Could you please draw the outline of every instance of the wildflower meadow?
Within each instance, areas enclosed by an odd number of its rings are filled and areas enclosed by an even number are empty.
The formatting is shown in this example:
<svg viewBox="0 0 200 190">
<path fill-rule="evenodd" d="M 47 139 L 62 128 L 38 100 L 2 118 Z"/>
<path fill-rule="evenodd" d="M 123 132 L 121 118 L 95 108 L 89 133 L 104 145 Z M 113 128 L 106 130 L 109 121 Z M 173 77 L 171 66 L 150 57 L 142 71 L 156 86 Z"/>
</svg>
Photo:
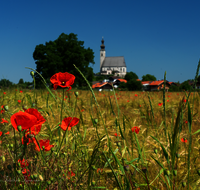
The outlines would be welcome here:
<svg viewBox="0 0 200 190">
<path fill-rule="evenodd" d="M 48 87 L 43 77 L 39 74 L 46 88 L 45 90 L 9 89 L 1 89 L 0 96 L 0 190 L 7 189 L 13 190 L 24 189 L 44 190 L 69 189 L 99 189 L 120 190 L 137 189 L 158 190 L 200 189 L 200 134 L 200 119 L 199 115 L 200 105 L 200 94 L 194 90 L 193 92 L 161 92 L 121 91 L 115 89 L 111 92 L 103 92 L 93 91 L 88 82 L 90 90 L 78 90 L 71 88 L 77 77 L 69 73 L 55 73 L 50 80 L 54 89 Z M 196 70 L 195 82 L 199 72 L 200 61 Z M 34 69 L 29 68 L 34 81 L 35 87 Z M 163 78 L 166 82 L 166 72 Z M 79 69 L 74 65 L 80 73 Z"/>
</svg>

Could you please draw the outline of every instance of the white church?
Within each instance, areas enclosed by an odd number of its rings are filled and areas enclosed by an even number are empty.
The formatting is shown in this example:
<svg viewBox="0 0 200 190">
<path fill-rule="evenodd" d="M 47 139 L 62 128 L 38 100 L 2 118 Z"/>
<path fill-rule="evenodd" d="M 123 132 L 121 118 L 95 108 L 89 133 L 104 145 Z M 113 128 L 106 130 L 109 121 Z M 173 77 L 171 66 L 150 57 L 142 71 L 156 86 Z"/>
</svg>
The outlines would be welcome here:
<svg viewBox="0 0 200 190">
<path fill-rule="evenodd" d="M 100 47 L 100 71 L 101 75 L 107 75 L 112 74 L 112 71 L 115 71 L 115 76 L 118 76 L 124 78 L 126 74 L 127 70 L 125 61 L 124 56 L 106 57 L 106 54 L 104 42 L 103 36 L 101 41 L 102 43 Z"/>
</svg>

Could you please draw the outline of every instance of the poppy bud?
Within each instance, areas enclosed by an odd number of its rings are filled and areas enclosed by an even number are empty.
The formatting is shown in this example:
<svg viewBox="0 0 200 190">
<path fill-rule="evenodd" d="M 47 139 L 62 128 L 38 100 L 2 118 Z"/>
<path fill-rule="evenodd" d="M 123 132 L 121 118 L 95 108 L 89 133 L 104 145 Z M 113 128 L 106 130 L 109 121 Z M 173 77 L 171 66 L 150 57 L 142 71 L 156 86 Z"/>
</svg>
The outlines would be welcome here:
<svg viewBox="0 0 200 190">
<path fill-rule="evenodd" d="M 34 76 L 34 72 L 32 71 L 31 70 L 30 74 L 33 78 Z"/>
<path fill-rule="evenodd" d="M 17 170 L 17 172 L 20 176 L 21 172 L 22 174 L 21 170 Z"/>
<path fill-rule="evenodd" d="M 177 170 L 174 170 L 173 173 L 174 176 L 177 176 Z"/>
<path fill-rule="evenodd" d="M 42 146 L 43 151 L 45 148 L 45 146 Z"/>
<path fill-rule="evenodd" d="M 170 171 L 169 170 L 165 170 L 164 173 L 165 175 L 169 176 L 170 175 Z"/>
<path fill-rule="evenodd" d="M 13 144 L 8 145 L 11 147 L 9 148 L 13 148 Z"/>
<path fill-rule="evenodd" d="M 5 105 L 4 108 L 7 112 L 9 108 L 8 105 Z"/>
<path fill-rule="evenodd" d="M 51 181 L 49 179 L 47 182 L 47 185 L 50 185 L 51 183 Z"/>
<path fill-rule="evenodd" d="M 3 162 L 5 162 L 5 157 L 3 156 L 1 156 Z"/>
<path fill-rule="evenodd" d="M 37 178 L 37 174 L 35 174 L 33 175 L 36 180 Z"/>
<path fill-rule="evenodd" d="M 156 149 L 154 149 L 154 153 L 157 154 L 158 150 Z"/>
<path fill-rule="evenodd" d="M 95 170 L 96 170 L 96 168 L 93 164 L 92 168 Z"/>
<path fill-rule="evenodd" d="M 21 132 L 22 131 L 22 127 L 20 126 L 21 125 L 17 126 L 18 131 Z"/>
<path fill-rule="evenodd" d="M 78 92 L 77 92 L 74 93 L 77 98 L 79 94 Z"/>
<path fill-rule="evenodd" d="M 23 107 L 22 107 L 25 112 L 28 108 L 27 105 L 23 105 Z"/>
<path fill-rule="evenodd" d="M 55 179 L 52 177 L 49 179 L 52 181 Z"/>
<path fill-rule="evenodd" d="M 98 119 L 94 119 L 94 123 L 97 124 L 98 123 Z"/>
<path fill-rule="evenodd" d="M 35 179 L 33 175 L 31 175 L 31 179 L 34 180 Z"/>
<path fill-rule="evenodd" d="M 94 181 L 92 181 L 92 185 L 95 185 L 97 183 Z"/>
<path fill-rule="evenodd" d="M 186 182 L 182 182 L 182 187 L 185 187 L 186 186 Z"/>
</svg>

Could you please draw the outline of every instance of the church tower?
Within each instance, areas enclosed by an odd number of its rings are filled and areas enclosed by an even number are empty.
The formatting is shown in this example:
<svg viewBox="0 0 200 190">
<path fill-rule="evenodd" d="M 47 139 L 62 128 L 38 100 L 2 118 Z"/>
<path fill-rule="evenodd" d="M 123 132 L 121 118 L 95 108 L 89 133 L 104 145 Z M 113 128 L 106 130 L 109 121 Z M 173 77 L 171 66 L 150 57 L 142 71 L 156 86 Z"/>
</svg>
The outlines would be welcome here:
<svg viewBox="0 0 200 190">
<path fill-rule="evenodd" d="M 105 49 L 104 41 L 103 36 L 101 41 L 102 43 L 100 47 L 101 47 L 100 52 L 100 73 L 101 71 L 101 70 L 103 62 L 105 59 L 106 54 Z"/>
</svg>

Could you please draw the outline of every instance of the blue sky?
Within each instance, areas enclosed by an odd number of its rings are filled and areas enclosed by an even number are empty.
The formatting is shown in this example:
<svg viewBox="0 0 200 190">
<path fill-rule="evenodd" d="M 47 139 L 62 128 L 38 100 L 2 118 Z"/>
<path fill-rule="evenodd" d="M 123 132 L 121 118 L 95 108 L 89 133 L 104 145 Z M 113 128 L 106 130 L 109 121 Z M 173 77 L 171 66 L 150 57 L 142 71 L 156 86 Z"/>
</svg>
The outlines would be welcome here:
<svg viewBox="0 0 200 190">
<path fill-rule="evenodd" d="M 74 1 L 62 0 L 39 0 L 30 1 L 20 0 L 5 0 L 0 2 L 0 24 L 1 28 L 0 45 L 0 80 L 4 78 L 16 84 L 22 78 L 26 81 L 32 82 L 32 78 L 30 75 L 30 70 L 24 67 L 36 69 L 36 65 L 32 55 L 36 46 L 37 45 L 56 40 L 62 32 L 66 34 L 73 33 L 77 34 L 78 40 L 84 41 L 85 48 L 89 47 L 94 51 L 95 59 L 94 57 L 95 65 L 92 67 L 95 73 L 99 72 L 100 64 L 100 48 L 102 36 L 104 37 L 105 43 L 106 56 L 124 56 L 128 72 L 132 71 L 136 73 L 141 80 L 143 75 L 149 74 L 153 75 L 158 79 L 163 79 L 165 70 L 167 73 L 167 81 L 182 82 L 195 77 L 197 67 L 200 56 L 200 14 L 199 9 L 200 5 L 200 1 L 170 0 L 163 1 L 157 0 L 127 0 L 123 1 L 115 0 L 104 0 L 100 1 L 88 0 L 78 0 Z"/>
</svg>

